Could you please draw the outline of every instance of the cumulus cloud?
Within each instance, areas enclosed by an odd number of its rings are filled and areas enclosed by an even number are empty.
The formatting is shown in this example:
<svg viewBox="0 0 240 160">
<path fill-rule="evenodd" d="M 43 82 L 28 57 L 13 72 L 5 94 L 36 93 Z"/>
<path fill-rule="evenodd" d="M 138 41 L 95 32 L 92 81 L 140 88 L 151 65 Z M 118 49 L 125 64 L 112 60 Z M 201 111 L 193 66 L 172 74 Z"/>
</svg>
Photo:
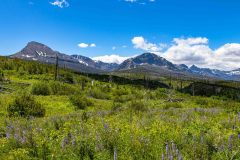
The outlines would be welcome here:
<svg viewBox="0 0 240 160">
<path fill-rule="evenodd" d="M 85 43 L 81 43 L 77 45 L 81 48 L 85 48 L 92 47 L 92 48 L 97 46 L 96 45 L 95 43 L 89 44 Z"/>
<path fill-rule="evenodd" d="M 209 60 L 211 61 L 212 54 L 212 50 L 209 48 L 208 43 L 208 39 L 206 38 L 199 37 L 197 38 L 189 38 L 185 39 L 179 38 L 174 38 L 173 43 L 165 52 L 160 54 L 161 55 L 167 59 L 172 61 L 174 63 L 179 63 L 188 65 L 192 65 L 194 64 L 203 67 L 210 62 L 208 62 Z"/>
<path fill-rule="evenodd" d="M 131 57 L 122 57 L 118 55 L 112 54 L 114 55 L 106 55 L 97 57 L 93 57 L 92 59 L 97 61 L 101 61 L 107 63 L 115 63 L 119 64 L 126 60 L 127 59 Z"/>
<path fill-rule="evenodd" d="M 50 2 L 50 4 L 54 5 L 52 6 L 57 6 L 61 8 L 68 7 L 69 7 L 69 2 L 68 4 L 67 0 L 55 0 L 54 2 Z"/>
<path fill-rule="evenodd" d="M 216 60 L 214 65 L 219 68 L 226 68 L 235 69 L 240 68 L 240 44 L 234 43 L 229 43 L 222 46 L 216 50 L 214 52 L 214 57 Z"/>
<path fill-rule="evenodd" d="M 230 70 L 240 68 L 240 44 L 236 43 L 232 43 L 226 44 L 214 50 L 209 47 L 209 41 L 206 37 L 184 38 L 174 38 L 172 44 L 168 45 L 163 45 L 163 46 L 156 44 L 148 42 L 142 37 L 133 37 L 132 41 L 134 48 L 141 49 L 144 51 L 152 52 L 157 54 L 176 64 L 185 64 L 189 66 L 193 65 L 197 65 L 197 66 L 206 68 L 207 67 L 215 69 Z M 164 46 L 165 50 L 163 51 Z"/>
<path fill-rule="evenodd" d="M 132 42 L 134 46 L 134 48 L 139 49 L 140 49 L 150 52 L 157 53 L 155 52 L 160 52 L 163 48 L 163 44 L 159 44 L 159 45 L 151 43 L 150 43 L 141 36 L 137 36 L 139 37 L 134 37 L 132 40 Z"/>
</svg>

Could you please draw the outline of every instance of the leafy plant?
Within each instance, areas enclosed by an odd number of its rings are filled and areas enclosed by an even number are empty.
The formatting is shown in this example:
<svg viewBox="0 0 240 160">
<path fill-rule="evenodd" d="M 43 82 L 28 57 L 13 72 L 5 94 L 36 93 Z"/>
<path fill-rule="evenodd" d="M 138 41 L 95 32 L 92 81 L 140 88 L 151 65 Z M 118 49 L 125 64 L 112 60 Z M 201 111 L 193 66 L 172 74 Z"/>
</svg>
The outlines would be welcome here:
<svg viewBox="0 0 240 160">
<path fill-rule="evenodd" d="M 50 88 L 47 82 L 36 82 L 38 83 L 34 83 L 32 86 L 31 93 L 34 95 L 42 95 L 46 96 L 51 94 Z"/>
<path fill-rule="evenodd" d="M 163 108 L 165 109 L 174 108 L 182 108 L 183 107 L 181 103 L 175 102 L 168 102 L 170 103 L 166 103 Z"/>
<path fill-rule="evenodd" d="M 110 97 L 107 93 L 103 92 L 99 89 L 98 88 L 94 88 L 89 91 L 89 96 L 90 96 L 97 99 L 109 99 Z"/>
<path fill-rule="evenodd" d="M 4 81 L 4 74 L 2 70 L 0 68 L 0 81 Z"/>
<path fill-rule="evenodd" d="M 74 95 L 70 97 L 70 100 L 73 105 L 76 106 L 77 109 L 81 109 L 83 110 L 87 107 L 93 105 L 92 101 L 88 98 L 84 96 L 80 95 Z"/>
<path fill-rule="evenodd" d="M 39 103 L 38 103 L 32 95 L 25 93 L 23 94 L 21 94 L 15 97 L 14 101 L 9 105 L 7 109 L 9 116 L 16 116 L 27 117 L 31 116 L 36 117 L 43 117 L 45 114 L 45 108 Z"/>
<path fill-rule="evenodd" d="M 128 107 L 132 110 L 137 112 L 142 111 L 146 111 L 147 110 L 147 106 L 145 102 L 141 100 L 133 100 L 129 103 Z"/>
</svg>

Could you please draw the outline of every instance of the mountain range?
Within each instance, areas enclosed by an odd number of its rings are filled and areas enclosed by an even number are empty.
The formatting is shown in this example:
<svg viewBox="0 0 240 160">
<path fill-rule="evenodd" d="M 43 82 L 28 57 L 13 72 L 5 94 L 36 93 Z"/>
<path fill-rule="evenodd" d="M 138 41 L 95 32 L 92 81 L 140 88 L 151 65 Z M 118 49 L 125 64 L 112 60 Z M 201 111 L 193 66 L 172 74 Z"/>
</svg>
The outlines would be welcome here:
<svg viewBox="0 0 240 160">
<path fill-rule="evenodd" d="M 151 75 L 160 76 L 167 76 L 170 74 L 174 76 L 194 77 L 203 78 L 211 78 L 223 80 L 240 80 L 240 69 L 235 70 L 231 71 L 225 71 L 214 69 L 204 68 L 200 68 L 194 65 L 190 67 L 184 64 L 175 64 L 153 53 L 144 53 L 136 57 L 125 60 L 122 64 L 110 63 L 106 63 L 99 61 L 92 60 L 91 58 L 79 55 L 69 55 L 55 51 L 49 47 L 43 44 L 36 42 L 29 42 L 22 50 L 17 53 L 10 56 L 12 58 L 17 58 L 27 60 L 38 61 L 40 62 L 53 64 L 56 63 L 56 55 L 58 56 L 59 66 L 69 68 L 79 72 L 98 73 L 115 72 L 142 73 L 146 73 Z"/>
</svg>

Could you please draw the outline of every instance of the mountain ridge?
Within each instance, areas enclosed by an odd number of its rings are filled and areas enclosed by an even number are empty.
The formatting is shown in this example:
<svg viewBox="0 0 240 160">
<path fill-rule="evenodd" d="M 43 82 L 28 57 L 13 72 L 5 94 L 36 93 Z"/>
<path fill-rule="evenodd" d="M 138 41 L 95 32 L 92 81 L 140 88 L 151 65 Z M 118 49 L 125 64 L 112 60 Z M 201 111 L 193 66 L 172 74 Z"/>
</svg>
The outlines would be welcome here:
<svg viewBox="0 0 240 160">
<path fill-rule="evenodd" d="M 133 58 L 129 58 L 120 64 L 112 63 L 107 63 L 100 61 L 95 61 L 91 58 L 76 54 L 72 55 L 68 55 L 52 49 L 46 45 L 38 42 L 32 41 L 27 44 L 22 50 L 10 56 L 10 57 L 36 61 L 54 64 L 56 61 L 56 54 L 58 57 L 60 66 L 65 67 L 72 69 L 76 71 L 85 72 L 96 73 L 113 72 L 117 71 L 118 72 L 128 71 L 129 72 L 137 70 L 136 68 L 141 68 L 145 68 L 148 72 L 148 74 L 152 73 L 156 74 L 158 72 L 159 76 L 169 73 L 183 74 L 187 76 L 191 76 L 206 77 L 227 80 L 240 80 L 240 69 L 229 71 L 223 71 L 215 69 L 204 68 L 200 68 L 194 65 L 189 67 L 184 64 L 175 64 L 162 57 L 159 56 L 153 53 L 144 53 Z M 139 69 L 138 70 L 138 73 L 142 71 Z"/>
</svg>

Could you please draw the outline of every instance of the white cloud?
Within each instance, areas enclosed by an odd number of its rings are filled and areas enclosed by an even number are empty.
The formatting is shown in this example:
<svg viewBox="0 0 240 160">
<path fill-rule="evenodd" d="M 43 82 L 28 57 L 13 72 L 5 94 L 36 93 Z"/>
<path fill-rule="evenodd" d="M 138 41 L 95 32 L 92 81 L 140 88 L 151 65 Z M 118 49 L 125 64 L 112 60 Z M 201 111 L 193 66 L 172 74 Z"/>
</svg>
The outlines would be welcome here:
<svg viewBox="0 0 240 160">
<path fill-rule="evenodd" d="M 204 44 L 208 44 L 208 39 L 204 37 L 198 37 L 196 38 L 186 38 L 188 39 L 180 38 L 174 38 L 173 40 L 176 44 L 181 45 L 197 45 Z"/>
<path fill-rule="evenodd" d="M 222 46 L 216 50 L 214 52 L 214 57 L 216 60 L 214 64 L 216 67 L 221 68 L 226 68 L 235 69 L 240 68 L 240 44 L 234 43 L 229 43 Z"/>
<path fill-rule="evenodd" d="M 186 38 L 188 39 L 180 38 L 174 38 L 172 46 L 171 46 L 163 53 L 159 55 L 161 55 L 165 58 L 173 62 L 173 63 L 191 65 L 195 64 L 196 65 L 202 67 L 206 67 L 205 65 L 209 64 L 210 62 L 207 61 L 211 60 L 212 55 L 212 51 L 207 44 L 208 44 L 208 39 L 206 38 L 199 37 L 197 38 Z"/>
<path fill-rule="evenodd" d="M 81 43 L 77 45 L 81 48 L 86 48 L 91 47 L 92 48 L 96 47 L 96 44 L 95 43 L 89 44 L 85 43 Z"/>
<path fill-rule="evenodd" d="M 90 47 L 96 47 L 96 44 L 92 43 L 91 45 L 90 43 Z"/>
<path fill-rule="evenodd" d="M 85 48 L 89 47 L 89 45 L 85 43 L 81 43 L 77 45 L 81 48 Z"/>
<path fill-rule="evenodd" d="M 67 0 L 55 0 L 54 2 L 50 2 L 50 4 L 54 5 L 52 6 L 57 6 L 61 8 L 68 7 L 69 7 L 69 2 L 68 4 Z"/>
<path fill-rule="evenodd" d="M 206 68 L 207 67 L 216 69 L 229 70 L 240 68 L 240 44 L 236 43 L 232 43 L 226 44 L 214 50 L 209 47 L 209 41 L 206 37 L 184 38 L 174 38 L 172 45 L 163 45 L 165 44 L 160 45 L 148 42 L 142 37 L 133 37 L 132 41 L 134 48 L 141 49 L 145 51 L 149 51 L 157 54 L 176 64 L 185 64 L 189 66 L 193 65 L 197 65 L 197 66 Z M 164 52 L 163 48 L 166 48 Z"/>
<path fill-rule="evenodd" d="M 93 57 L 92 59 L 97 61 L 101 61 L 107 63 L 115 63 L 119 64 L 126 60 L 127 59 L 131 57 L 122 57 L 118 55 L 112 54 L 114 55 L 108 55 L 96 57 Z"/>
<path fill-rule="evenodd" d="M 141 36 L 137 36 L 139 37 L 134 37 L 132 40 L 133 45 L 134 43 L 134 48 L 139 49 L 146 50 L 144 51 L 150 52 L 157 53 L 155 52 L 160 52 L 163 48 L 162 49 L 162 44 L 157 45 L 157 44 L 150 43 Z"/>
</svg>

